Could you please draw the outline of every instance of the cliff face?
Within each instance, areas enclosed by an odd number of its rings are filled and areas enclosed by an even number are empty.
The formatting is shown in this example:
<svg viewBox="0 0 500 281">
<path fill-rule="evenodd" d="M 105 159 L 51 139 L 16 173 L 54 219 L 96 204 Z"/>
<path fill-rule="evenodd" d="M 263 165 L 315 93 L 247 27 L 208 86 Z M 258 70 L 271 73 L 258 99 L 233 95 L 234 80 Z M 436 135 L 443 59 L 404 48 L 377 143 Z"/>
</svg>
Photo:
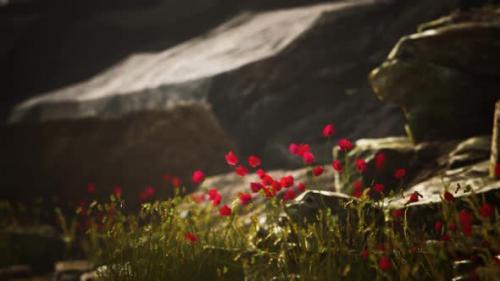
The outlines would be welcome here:
<svg viewBox="0 0 500 281">
<path fill-rule="evenodd" d="M 148 43 L 140 52 L 129 55 L 117 55 L 114 63 L 81 81 L 56 90 L 43 91 L 17 105 L 10 116 L 11 124 L 2 130 L 2 148 L 7 156 L 1 167 L 7 173 L 4 183 L 16 188 L 63 190 L 70 188 L 74 190 L 90 181 L 110 189 L 115 184 L 121 184 L 136 192 L 146 184 L 159 184 L 160 171 L 170 171 L 186 177 L 194 168 L 205 168 L 209 174 L 224 170 L 222 153 L 233 147 L 243 155 L 254 153 L 262 155 L 267 167 L 292 167 L 298 165 L 286 154 L 289 142 L 309 142 L 317 147 L 318 162 L 328 162 L 330 146 L 317 135 L 325 122 L 334 122 L 339 136 L 355 138 L 403 134 L 403 118 L 396 107 L 380 103 L 372 93 L 366 77 L 368 72 L 382 61 L 399 37 L 412 31 L 416 25 L 446 12 L 454 1 L 428 1 L 416 3 L 409 1 L 339 1 L 287 8 L 250 10 L 231 17 L 215 27 L 203 32 L 198 29 L 189 34 L 175 31 L 184 22 L 179 19 L 174 25 L 156 26 L 160 17 L 156 10 L 114 11 L 92 16 L 92 21 L 78 21 L 77 28 L 80 32 L 57 42 L 62 45 L 60 56 L 77 60 L 63 59 L 56 72 L 39 71 L 48 77 L 56 77 L 61 73 L 81 70 L 83 65 L 91 67 L 97 59 L 90 50 L 87 57 L 72 53 L 70 46 L 89 46 L 101 40 L 90 35 L 96 26 L 110 27 L 110 45 L 103 48 L 113 53 L 114 47 Z M 32 174 L 30 178 L 24 177 L 27 160 Z M 176 133 L 182 139 L 194 141 L 169 141 Z M 186 162 L 177 151 L 188 151 Z M 151 37 L 145 30 L 153 30 L 158 37 Z M 127 31 L 119 36 L 116 28 Z M 171 118 L 176 122 L 163 126 Z M 62 172 L 64 167 L 73 172 Z M 44 59 L 39 53 L 35 58 Z M 118 54 L 124 49 L 116 48 Z"/>
</svg>

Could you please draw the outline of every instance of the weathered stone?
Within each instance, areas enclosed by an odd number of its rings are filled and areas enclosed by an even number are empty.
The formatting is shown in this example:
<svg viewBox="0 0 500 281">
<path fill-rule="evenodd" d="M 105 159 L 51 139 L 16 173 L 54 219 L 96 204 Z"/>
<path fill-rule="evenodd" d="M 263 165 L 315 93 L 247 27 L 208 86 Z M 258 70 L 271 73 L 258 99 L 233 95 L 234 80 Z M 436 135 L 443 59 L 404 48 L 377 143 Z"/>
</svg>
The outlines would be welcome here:
<svg viewBox="0 0 500 281">
<path fill-rule="evenodd" d="M 33 273 L 31 266 L 27 265 L 11 265 L 13 266 L 3 267 L 5 268 L 0 268 L 0 280 L 10 280 L 14 279 L 32 277 Z"/>
<path fill-rule="evenodd" d="M 500 181 L 491 179 L 488 175 L 488 161 L 482 161 L 482 162 L 455 169 L 448 170 L 443 173 L 438 174 L 405 190 L 404 197 L 397 196 L 387 199 L 385 204 L 391 209 L 398 209 L 405 208 L 407 212 L 408 224 L 411 229 L 421 231 L 432 231 L 435 221 L 439 219 L 442 220 L 441 214 L 442 208 L 442 198 L 445 191 L 447 190 L 453 194 L 455 198 L 467 197 L 476 194 L 483 198 L 493 206 L 500 206 Z M 418 202 L 408 204 L 409 195 L 417 191 L 421 196 Z M 463 200 L 457 203 L 457 208 L 471 208 Z"/>
<path fill-rule="evenodd" d="M 84 273 L 90 272 L 93 268 L 92 264 L 86 260 L 68 260 L 66 261 L 60 261 L 55 264 L 55 270 L 54 277 L 55 281 L 80 281 L 81 277 Z"/>
<path fill-rule="evenodd" d="M 355 198 L 342 193 L 327 191 L 310 190 L 302 194 L 292 202 L 286 206 L 286 212 L 293 221 L 299 224 L 317 221 L 320 211 L 324 211 L 323 215 L 326 215 L 328 211 L 330 215 L 338 217 L 338 221 L 340 225 L 346 225 L 350 221 L 353 223 L 359 222 L 359 218 L 356 211 L 348 206 L 350 203 L 359 200 Z M 381 224 L 384 219 L 383 211 L 377 207 L 368 204 L 363 206 L 363 216 L 367 224 L 374 223 Z"/>
<path fill-rule="evenodd" d="M 496 102 L 495 110 L 493 128 L 493 132 L 492 136 L 491 147 L 490 172 L 490 176 L 497 179 L 500 179 L 500 100 Z"/>
<path fill-rule="evenodd" d="M 497 67 L 500 62 L 500 46 L 494 42 L 500 37 L 500 22 L 497 17 L 485 17 L 491 20 L 477 20 L 478 17 L 470 16 L 468 21 L 439 25 L 433 29 L 431 24 L 425 31 L 403 37 L 391 52 L 385 62 L 369 74 L 373 89 L 380 99 L 398 105 L 403 109 L 408 124 L 410 137 L 418 142 L 428 140 L 455 139 L 491 133 L 492 106 L 497 99 L 500 86 L 500 72 Z M 482 10 L 477 13 L 489 13 Z"/>
<path fill-rule="evenodd" d="M 38 228 L 34 229 L 5 229 L 0 232 L 0 243 L 2 263 L 9 264 L 24 264 L 29 266 L 33 272 L 48 272 L 53 270 L 53 265 L 56 260 L 61 259 L 65 252 L 65 245 L 63 241 L 51 231 L 46 231 L 46 229 Z"/>
<path fill-rule="evenodd" d="M 0 165 L 3 175 L 4 183 L 10 186 L 0 191 L 2 197 L 21 199 L 28 193 L 32 197 L 54 195 L 64 198 L 63 205 L 86 198 L 86 184 L 95 183 L 97 196 L 107 198 L 116 184 L 121 186 L 124 199 L 131 205 L 138 201 L 138 193 L 148 185 L 159 187 L 166 185 L 161 176 L 167 172 L 187 180 L 194 169 L 202 169 L 207 173 L 218 173 L 227 169 L 223 159 L 224 153 L 233 148 L 233 144 L 220 126 L 210 110 L 203 105 L 197 104 L 183 104 L 166 111 L 138 113 L 111 120 L 89 119 L 46 122 L 41 124 L 19 124 L 0 132 L 0 153 L 4 159 Z M 171 188 L 157 188 L 160 197 L 173 193 Z M 217 162 L 212 159 L 222 159 Z"/>
</svg>

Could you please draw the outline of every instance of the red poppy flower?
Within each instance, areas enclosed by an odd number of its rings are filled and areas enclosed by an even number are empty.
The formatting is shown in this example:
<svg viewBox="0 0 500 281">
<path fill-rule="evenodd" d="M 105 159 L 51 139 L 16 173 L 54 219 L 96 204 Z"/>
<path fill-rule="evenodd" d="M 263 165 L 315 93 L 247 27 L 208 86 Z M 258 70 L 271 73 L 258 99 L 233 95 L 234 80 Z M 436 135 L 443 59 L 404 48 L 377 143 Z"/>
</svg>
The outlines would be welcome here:
<svg viewBox="0 0 500 281">
<path fill-rule="evenodd" d="M 392 216 L 395 218 L 401 218 L 403 215 L 403 209 L 396 209 L 392 211 Z"/>
<path fill-rule="evenodd" d="M 285 176 L 281 178 L 279 184 L 280 182 L 281 187 L 287 188 L 292 186 L 294 184 L 294 180 L 293 176 L 292 176 L 288 175 L 290 176 Z"/>
<path fill-rule="evenodd" d="M 230 216 L 232 213 L 232 209 L 227 205 L 222 205 L 219 210 L 219 215 L 223 217 L 226 216 Z"/>
<path fill-rule="evenodd" d="M 343 166 L 342 168 L 342 164 L 340 160 L 335 160 L 332 162 L 332 166 L 334 170 L 340 173 L 341 171 L 342 173 Z"/>
<path fill-rule="evenodd" d="M 384 167 L 385 161 L 385 154 L 382 152 L 378 152 L 375 156 L 375 168 L 379 170 L 380 170 Z"/>
<path fill-rule="evenodd" d="M 272 188 L 265 187 L 263 188 L 264 192 L 266 198 L 271 198 L 275 196 L 276 195 L 276 191 Z"/>
<path fill-rule="evenodd" d="M 306 144 L 300 144 L 297 149 L 297 154 L 298 156 L 302 156 L 302 157 L 308 152 L 310 152 L 310 145 Z"/>
<path fill-rule="evenodd" d="M 248 157 L 248 163 L 250 167 L 255 168 L 256 168 L 261 165 L 262 162 L 260 158 L 254 155 L 252 155 Z"/>
<path fill-rule="evenodd" d="M 252 192 L 256 193 L 260 191 L 260 190 L 264 188 L 264 186 L 262 184 L 254 182 L 252 182 L 251 184 L 250 182 L 250 187 Z"/>
<path fill-rule="evenodd" d="M 304 163 L 310 165 L 314 163 L 314 155 L 310 152 L 305 152 L 303 155 L 303 157 Z"/>
<path fill-rule="evenodd" d="M 324 169 L 322 166 L 315 166 L 317 167 L 313 168 L 312 172 L 314 176 L 319 176 L 323 173 Z"/>
<path fill-rule="evenodd" d="M 294 143 L 293 143 L 289 145 L 289 153 L 293 155 L 297 155 L 298 149 L 298 145 Z"/>
<path fill-rule="evenodd" d="M 198 239 L 198 238 L 194 233 L 190 232 L 186 232 L 185 235 L 185 239 L 190 242 L 190 243 L 194 245 L 195 244 L 197 243 Z"/>
<path fill-rule="evenodd" d="M 115 197 L 120 198 L 122 193 L 122 190 L 120 186 L 115 186 L 113 190 L 113 195 L 114 193 Z"/>
<path fill-rule="evenodd" d="M 256 172 L 256 174 L 260 177 L 264 176 L 266 173 L 263 169 L 258 169 Z"/>
<path fill-rule="evenodd" d="M 362 173 L 366 171 L 367 167 L 365 160 L 361 159 L 356 159 L 355 162 L 356 170 L 357 168 L 358 172 Z"/>
<path fill-rule="evenodd" d="M 248 173 L 248 169 L 246 168 L 242 165 L 238 165 L 235 169 L 235 173 L 240 176 L 243 177 L 247 175 Z"/>
<path fill-rule="evenodd" d="M 209 188 L 208 194 L 209 200 L 212 201 L 213 206 L 218 206 L 220 204 L 222 197 L 220 193 L 219 193 L 217 189 L 213 188 L 211 188 L 210 190 Z"/>
<path fill-rule="evenodd" d="M 271 185 L 274 181 L 274 180 L 270 175 L 266 174 L 261 177 L 261 183 L 266 186 Z"/>
<path fill-rule="evenodd" d="M 362 191 L 363 184 L 362 183 L 360 180 L 357 180 L 353 182 L 353 190 L 358 191 Z"/>
<path fill-rule="evenodd" d="M 296 196 L 296 195 L 293 189 L 287 189 L 283 197 L 284 202 L 285 201 L 288 201 L 293 200 Z"/>
<path fill-rule="evenodd" d="M 361 198 L 362 194 L 362 191 L 356 190 L 354 190 L 352 194 L 352 196 L 357 198 Z"/>
<path fill-rule="evenodd" d="M 407 203 L 407 204 L 409 203 L 413 203 L 419 201 L 419 193 L 417 192 L 415 192 L 411 194 L 409 199 Z"/>
<path fill-rule="evenodd" d="M 176 177 L 173 177 L 171 181 L 171 183 L 173 186 L 173 187 L 177 188 L 181 186 L 182 182 L 180 178 Z"/>
<path fill-rule="evenodd" d="M 472 215 L 468 212 L 466 210 L 462 210 L 459 214 L 459 220 L 463 233 L 467 236 L 471 236 L 472 234 Z"/>
<path fill-rule="evenodd" d="M 90 194 L 91 194 L 95 193 L 96 189 L 96 188 L 95 184 L 91 183 L 89 183 L 86 188 L 87 192 Z"/>
<path fill-rule="evenodd" d="M 368 260 L 369 254 L 369 252 L 367 248 L 365 248 L 361 253 L 361 255 L 364 261 L 365 259 L 365 261 Z"/>
<path fill-rule="evenodd" d="M 439 220 L 437 220 L 434 225 L 434 228 L 437 233 L 441 233 L 443 226 L 443 222 Z"/>
<path fill-rule="evenodd" d="M 380 269 L 385 271 L 390 269 L 392 265 L 391 260 L 386 256 L 384 256 L 380 258 L 378 264 Z"/>
<path fill-rule="evenodd" d="M 379 183 L 375 183 L 373 186 L 373 190 L 377 192 L 382 193 L 384 190 L 384 185 Z"/>
<path fill-rule="evenodd" d="M 352 149 L 353 147 L 353 145 L 348 139 L 344 138 L 339 140 L 338 145 L 341 151 L 348 151 Z"/>
<path fill-rule="evenodd" d="M 480 215 L 484 218 L 488 218 L 491 217 L 494 211 L 492 206 L 489 204 L 485 202 L 485 204 L 484 202 L 480 208 L 479 207 L 479 211 Z"/>
<path fill-rule="evenodd" d="M 215 196 L 219 193 L 217 189 L 215 188 L 210 188 L 208 191 L 208 195 L 210 200 L 214 200 L 212 199 L 216 197 Z"/>
<path fill-rule="evenodd" d="M 323 136 L 328 138 L 332 137 L 335 133 L 335 130 L 333 124 L 328 124 L 323 128 L 322 133 Z"/>
<path fill-rule="evenodd" d="M 453 202 L 455 199 L 455 198 L 452 193 L 451 193 L 447 191 L 445 191 L 443 195 L 444 199 L 449 202 Z"/>
<path fill-rule="evenodd" d="M 400 168 L 395 171 L 394 176 L 397 180 L 399 180 L 403 179 L 406 175 L 406 170 L 404 168 Z"/>
<path fill-rule="evenodd" d="M 212 201 L 213 206 L 217 206 L 221 203 L 222 197 L 222 195 L 218 193 L 217 193 L 211 201 Z"/>
<path fill-rule="evenodd" d="M 298 191 L 303 192 L 306 190 L 306 185 L 302 183 L 298 183 L 297 187 Z"/>
<path fill-rule="evenodd" d="M 495 174 L 496 178 L 500 178 L 500 162 L 498 163 L 496 163 L 495 168 Z"/>
<path fill-rule="evenodd" d="M 241 193 L 239 196 L 240 204 L 243 205 L 247 205 L 252 199 L 252 198 L 251 194 L 247 193 Z"/>
<path fill-rule="evenodd" d="M 155 188 L 151 186 L 147 186 L 145 189 L 145 193 L 151 196 L 153 196 L 155 193 Z"/>
<path fill-rule="evenodd" d="M 200 170 L 197 170 L 193 172 L 192 177 L 192 182 L 195 184 L 200 184 L 204 181 L 205 177 L 204 173 Z"/>
<path fill-rule="evenodd" d="M 226 163 L 231 166 L 235 166 L 238 162 L 238 158 L 237 157 L 233 151 L 229 151 L 225 156 Z"/>
<path fill-rule="evenodd" d="M 280 191 L 282 187 L 284 187 L 281 182 L 275 181 L 273 179 L 273 181 L 271 185 L 272 189 L 276 192 L 279 192 Z"/>
</svg>

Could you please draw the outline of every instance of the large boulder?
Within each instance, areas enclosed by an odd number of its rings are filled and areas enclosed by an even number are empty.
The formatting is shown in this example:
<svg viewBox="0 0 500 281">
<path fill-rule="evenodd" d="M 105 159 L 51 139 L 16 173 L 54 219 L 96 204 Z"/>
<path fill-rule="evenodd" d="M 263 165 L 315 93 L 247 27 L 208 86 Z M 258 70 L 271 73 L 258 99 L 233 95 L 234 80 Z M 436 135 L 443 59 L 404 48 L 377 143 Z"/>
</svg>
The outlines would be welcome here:
<svg viewBox="0 0 500 281">
<path fill-rule="evenodd" d="M 171 194 L 173 190 L 164 188 L 162 175 L 169 173 L 185 179 L 189 178 L 192 171 L 197 168 L 202 169 L 209 173 L 219 173 L 224 171 L 223 153 L 233 148 L 232 142 L 222 129 L 211 111 L 203 105 L 193 103 L 178 105 L 169 110 L 129 115 L 119 119 L 102 120 L 94 118 L 74 120 L 63 120 L 38 124 L 22 124 L 10 127 L 0 133 L 0 148 L 3 159 L 0 165 L 3 177 L 2 197 L 22 199 L 28 194 L 30 198 L 55 194 L 66 199 L 84 199 L 87 183 L 95 184 L 97 195 L 106 196 L 111 193 L 115 185 L 121 185 L 125 199 L 136 201 L 138 193 L 148 185 L 155 186 L 160 194 Z"/>
<path fill-rule="evenodd" d="M 372 71 L 370 78 L 374 90 L 380 99 L 402 107 L 408 124 L 408 134 L 416 141 L 451 139 L 458 139 L 483 134 L 490 134 L 493 111 L 493 105 L 499 96 L 500 82 L 500 71 L 498 67 L 500 60 L 500 46 L 496 43 L 500 37 L 500 7 L 488 8 L 462 13 L 457 13 L 424 25 L 419 32 L 402 38 L 381 66 Z"/>
</svg>

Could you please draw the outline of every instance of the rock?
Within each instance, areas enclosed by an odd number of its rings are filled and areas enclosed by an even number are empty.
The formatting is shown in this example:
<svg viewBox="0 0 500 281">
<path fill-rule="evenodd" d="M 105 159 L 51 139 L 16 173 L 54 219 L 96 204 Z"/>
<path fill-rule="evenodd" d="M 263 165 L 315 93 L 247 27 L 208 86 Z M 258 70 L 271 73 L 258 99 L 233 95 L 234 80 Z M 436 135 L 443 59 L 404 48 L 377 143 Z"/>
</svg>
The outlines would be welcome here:
<svg viewBox="0 0 500 281">
<path fill-rule="evenodd" d="M 349 219 L 352 223 L 360 221 L 360 219 L 356 211 L 350 208 L 348 204 L 359 199 L 340 193 L 328 191 L 309 190 L 309 191 L 303 193 L 292 202 L 286 206 L 286 212 L 293 221 L 299 224 L 309 223 L 317 220 L 320 211 L 331 212 L 331 216 L 337 216 L 340 225 L 344 225 L 349 224 Z M 365 221 L 368 225 L 372 223 L 381 224 L 384 219 L 383 211 L 379 208 L 370 204 L 363 205 L 364 216 Z"/>
<path fill-rule="evenodd" d="M 447 171 L 442 174 L 438 174 L 431 178 L 408 188 L 404 193 L 404 197 L 395 196 L 387 199 L 385 204 L 391 209 L 399 209 L 404 208 L 407 210 L 408 226 L 411 229 L 424 232 L 427 231 L 432 231 L 436 220 L 444 220 L 441 216 L 442 205 L 441 200 L 443 193 L 447 190 L 453 194 L 455 198 L 467 197 L 477 195 L 493 206 L 500 206 L 500 181 L 494 180 L 488 177 L 488 160 L 482 162 Z M 410 196 L 413 192 L 417 192 L 422 195 L 418 202 L 407 204 Z M 457 198 L 457 208 L 471 208 L 468 204 Z"/>
<path fill-rule="evenodd" d="M 0 280 L 8 280 L 22 278 L 27 278 L 32 276 L 33 272 L 30 266 L 28 265 L 12 265 L 4 268 L 0 268 Z"/>
<path fill-rule="evenodd" d="M 336 190 L 346 193 L 351 194 L 352 190 L 352 183 L 356 180 L 361 180 L 364 186 L 370 186 L 374 183 L 380 183 L 384 185 L 384 193 L 388 194 L 392 191 L 399 191 L 399 188 L 411 185 L 426 179 L 438 171 L 440 166 L 444 166 L 448 163 L 439 163 L 446 160 L 440 159 L 441 155 L 446 155 L 457 145 L 457 141 L 443 142 L 430 142 L 413 145 L 409 138 L 401 137 L 389 137 L 380 139 L 362 139 L 357 141 L 353 150 L 347 154 L 340 152 L 336 146 L 333 151 L 333 158 L 341 161 L 345 166 L 342 173 L 335 173 L 335 182 Z M 354 162 L 358 159 L 363 159 L 367 164 L 367 168 L 365 172 L 361 173 L 356 170 Z M 395 171 L 400 168 L 406 169 L 406 175 L 403 180 L 397 180 L 394 175 Z M 380 153 L 384 155 L 383 167 L 379 168 L 376 167 L 376 155 Z"/>
<path fill-rule="evenodd" d="M 60 238 L 51 233 L 46 233 L 40 229 L 5 229 L 0 232 L 0 244 L 1 254 L 0 256 L 2 265 L 10 265 L 21 264 L 29 266 L 32 273 L 43 273 L 51 271 L 56 260 L 61 259 L 65 252 L 65 244 Z M 22 272 L 27 272 L 25 267 L 16 267 L 13 269 L 23 269 Z"/>
<path fill-rule="evenodd" d="M 138 193 L 148 185 L 156 187 L 160 197 L 173 193 L 172 188 L 165 188 L 165 183 L 161 177 L 167 172 L 187 180 L 194 169 L 202 169 L 209 173 L 220 173 L 227 167 L 222 159 L 225 152 L 233 148 L 232 142 L 222 129 L 210 110 L 203 105 L 192 103 L 186 103 L 165 111 L 132 114 L 119 119 L 102 120 L 94 118 L 74 120 L 66 120 L 37 124 L 18 124 L 0 132 L 0 153 L 5 161 L 0 162 L 4 183 L 9 183 L 9 188 L 1 189 L 1 197 L 14 198 L 20 200 L 28 193 L 32 197 L 56 195 L 63 199 L 62 204 L 74 203 L 81 199 L 91 199 L 86 192 L 86 184 L 91 183 L 95 184 L 97 197 L 108 198 L 116 184 L 121 186 L 124 199 L 131 205 L 138 201 Z"/>
<path fill-rule="evenodd" d="M 94 267 L 86 260 L 69 260 L 65 261 L 60 261 L 55 264 L 55 270 L 54 277 L 55 281 L 80 281 L 82 275 L 86 273 L 91 271 Z"/>
<path fill-rule="evenodd" d="M 497 179 L 500 179 L 500 99 L 496 104 L 494 118 L 493 132 L 492 136 L 491 147 L 490 170 L 490 176 Z"/>
<path fill-rule="evenodd" d="M 370 79 L 374 91 L 381 100 L 400 106 L 404 110 L 410 137 L 417 142 L 433 140 L 452 140 L 491 133 L 490 126 L 493 114 L 492 106 L 498 98 L 498 90 L 500 86 L 500 72 L 497 67 L 500 62 L 500 48 L 493 38 L 500 38 L 500 22 L 498 18 L 499 8 L 486 8 L 484 9 L 471 11 L 456 22 L 447 18 L 423 27 L 424 31 L 403 37 L 393 49 L 383 64 L 371 72 Z"/>
</svg>

